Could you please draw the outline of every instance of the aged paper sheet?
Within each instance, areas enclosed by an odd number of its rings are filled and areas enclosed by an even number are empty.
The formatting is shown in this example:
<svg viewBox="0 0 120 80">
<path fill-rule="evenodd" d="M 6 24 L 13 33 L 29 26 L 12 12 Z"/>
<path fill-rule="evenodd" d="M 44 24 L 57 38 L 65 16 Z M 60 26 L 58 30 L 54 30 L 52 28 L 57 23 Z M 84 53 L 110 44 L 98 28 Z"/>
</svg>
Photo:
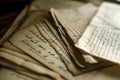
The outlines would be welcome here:
<svg viewBox="0 0 120 80">
<path fill-rule="evenodd" d="M 83 67 L 81 63 L 80 65 L 79 59 L 76 57 L 79 56 L 75 54 L 78 53 L 79 53 L 79 50 L 77 53 L 77 49 L 76 52 L 72 51 L 76 48 L 72 47 L 74 48 L 73 50 L 68 46 L 69 44 L 74 45 L 78 40 L 79 39 L 86 28 L 88 24 L 92 18 L 95 14 L 97 9 L 97 7 L 96 7 L 92 4 L 87 4 L 81 7 L 69 9 L 51 9 L 51 14 L 54 19 L 55 22 L 63 38 L 63 39 L 67 45 L 70 52 L 75 61 L 79 64 L 80 67 Z M 98 61 L 92 57 L 93 56 L 87 55 L 87 56 L 83 54 L 82 56 L 84 57 L 86 64 L 91 63 L 97 63 Z M 66 42 L 69 41 L 69 43 Z M 88 13 L 89 11 L 89 15 Z M 88 60 L 89 58 L 89 62 Z M 65 39 L 66 38 L 68 39 Z"/>
<path fill-rule="evenodd" d="M 94 17 L 93 19 L 82 36 L 79 40 L 77 44 L 76 42 L 76 45 L 79 49 L 84 51 L 94 56 L 102 58 L 116 63 L 120 64 L 120 50 L 119 52 L 120 48 L 120 30 L 119 32 L 120 26 L 120 6 L 116 4 L 104 2 L 105 3 L 102 3 L 97 13 Z M 114 16 L 112 15 L 115 14 Z"/>
<path fill-rule="evenodd" d="M 73 80 L 71 73 L 69 72 L 68 71 L 65 65 L 61 60 L 57 53 L 55 51 L 50 45 L 42 36 L 39 32 L 35 25 L 34 24 L 26 28 L 19 31 L 10 38 L 10 42 L 15 45 L 15 46 L 19 48 L 35 59 L 37 60 L 48 67 L 62 75 L 63 77 Z"/>
</svg>

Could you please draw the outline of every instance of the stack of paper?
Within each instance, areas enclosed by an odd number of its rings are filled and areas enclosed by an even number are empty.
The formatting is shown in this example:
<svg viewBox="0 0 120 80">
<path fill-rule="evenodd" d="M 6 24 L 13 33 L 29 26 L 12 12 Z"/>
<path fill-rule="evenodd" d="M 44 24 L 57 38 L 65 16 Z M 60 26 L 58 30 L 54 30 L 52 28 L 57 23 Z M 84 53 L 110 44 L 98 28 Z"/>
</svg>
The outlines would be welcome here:
<svg viewBox="0 0 120 80">
<path fill-rule="evenodd" d="M 119 18 L 119 6 L 115 4 L 105 2 L 101 4 L 99 9 L 94 5 L 91 3 L 86 4 L 74 1 L 61 1 L 52 0 L 47 2 L 48 5 L 44 5 L 46 1 L 46 0 L 41 1 L 41 3 L 39 1 L 39 0 L 34 2 L 28 7 L 26 7 L 18 17 L 11 27 L 11 28 L 5 35 L 1 41 L 2 47 L 0 47 L 0 65 L 22 74 L 25 76 L 30 77 L 30 78 L 40 80 L 40 79 L 47 80 L 76 80 L 76 76 L 78 76 L 82 73 L 83 73 L 114 65 L 115 64 L 108 61 L 119 63 Z M 7 35 L 7 33 L 13 34 L 11 36 Z M 112 14 L 117 14 L 113 17 L 111 17 Z M 36 3 L 38 3 L 42 4 L 43 5 L 39 5 Z M 6 38 L 9 36 L 9 39 Z M 61 4 L 65 4 L 64 6 Z M 114 10 L 114 12 L 111 11 Z"/>
</svg>

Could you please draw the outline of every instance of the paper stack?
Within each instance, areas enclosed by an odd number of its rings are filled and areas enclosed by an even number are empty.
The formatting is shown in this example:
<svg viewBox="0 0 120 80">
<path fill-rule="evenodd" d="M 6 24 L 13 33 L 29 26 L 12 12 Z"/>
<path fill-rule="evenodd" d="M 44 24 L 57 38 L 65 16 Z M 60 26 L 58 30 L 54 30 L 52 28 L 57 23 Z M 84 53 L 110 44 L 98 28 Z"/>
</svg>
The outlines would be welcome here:
<svg viewBox="0 0 120 80">
<path fill-rule="evenodd" d="M 87 3 L 87 4 L 75 1 L 59 1 L 53 0 L 49 1 L 43 0 L 40 1 L 38 0 L 33 2 L 30 6 L 26 6 L 26 7 L 17 18 L 11 27 L 5 35 L 1 40 L 0 44 L 2 45 L 0 49 L 0 65 L 13 70 L 24 75 L 34 79 L 41 80 L 54 80 L 52 79 L 59 80 L 76 80 L 75 76 L 82 74 L 80 73 L 84 73 L 102 68 L 115 65 L 116 64 L 109 62 L 112 61 L 118 63 L 119 63 L 119 22 L 118 18 L 120 17 L 119 14 L 119 5 L 111 3 L 105 2 L 101 4 L 99 8 L 94 5 L 91 3 Z M 111 17 L 112 14 L 116 14 L 114 17 Z M 111 9 L 115 11 L 112 13 Z M 75 46 L 76 43 L 76 48 Z"/>
</svg>

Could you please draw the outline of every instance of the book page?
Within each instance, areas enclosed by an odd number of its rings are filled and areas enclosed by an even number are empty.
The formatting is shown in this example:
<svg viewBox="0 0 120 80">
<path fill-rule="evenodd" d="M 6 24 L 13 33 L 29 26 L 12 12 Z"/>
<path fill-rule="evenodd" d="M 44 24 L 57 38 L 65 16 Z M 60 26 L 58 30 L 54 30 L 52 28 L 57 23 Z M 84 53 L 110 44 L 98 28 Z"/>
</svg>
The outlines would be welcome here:
<svg viewBox="0 0 120 80">
<path fill-rule="evenodd" d="M 105 3 L 102 3 L 97 13 L 86 30 L 82 36 L 76 44 L 76 45 L 79 49 L 88 53 L 94 56 L 99 57 L 103 59 L 107 59 L 106 60 L 114 62 L 120 64 L 120 50 L 119 52 L 120 48 L 120 25 L 119 27 L 120 23 L 120 6 L 116 4 L 104 2 Z M 115 14 L 114 16 L 112 15 Z"/>
<path fill-rule="evenodd" d="M 26 28 L 21 30 L 22 31 L 19 31 L 10 38 L 10 42 L 15 45 L 15 46 L 19 48 L 35 59 L 37 60 L 51 69 L 57 72 L 65 78 L 66 78 L 70 80 L 74 79 L 72 77 L 72 75 L 68 71 L 65 65 L 61 60 L 57 53 L 55 51 L 50 45 L 42 36 L 39 32 L 34 24 Z"/>
</svg>

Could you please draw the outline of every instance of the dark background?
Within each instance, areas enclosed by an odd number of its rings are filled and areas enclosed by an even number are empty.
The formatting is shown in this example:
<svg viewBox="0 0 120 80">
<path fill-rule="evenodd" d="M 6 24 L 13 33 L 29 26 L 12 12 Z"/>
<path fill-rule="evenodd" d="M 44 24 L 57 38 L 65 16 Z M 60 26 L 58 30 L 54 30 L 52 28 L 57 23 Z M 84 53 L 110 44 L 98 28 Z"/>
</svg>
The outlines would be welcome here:
<svg viewBox="0 0 120 80">
<path fill-rule="evenodd" d="M 33 1 L 31 0 L 0 0 L 0 37 L 1 39 L 4 33 L 5 33 L 12 23 L 17 16 L 20 12 L 25 6 L 26 5 L 31 3 Z"/>
</svg>

